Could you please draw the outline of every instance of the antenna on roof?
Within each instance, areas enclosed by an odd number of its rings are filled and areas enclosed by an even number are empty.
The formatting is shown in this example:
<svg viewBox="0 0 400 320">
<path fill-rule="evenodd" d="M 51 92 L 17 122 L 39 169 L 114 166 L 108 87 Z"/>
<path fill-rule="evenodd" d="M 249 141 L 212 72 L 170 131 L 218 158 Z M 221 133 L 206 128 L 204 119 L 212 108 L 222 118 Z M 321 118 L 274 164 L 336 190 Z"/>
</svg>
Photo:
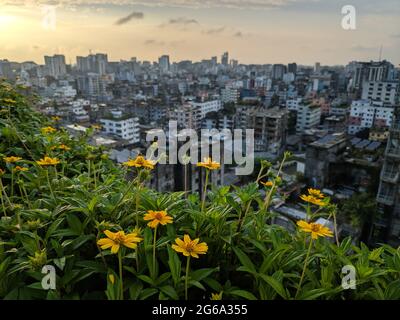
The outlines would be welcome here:
<svg viewBox="0 0 400 320">
<path fill-rule="evenodd" d="M 382 51 L 383 47 L 381 44 L 380 48 L 379 57 L 379 63 L 381 61 L 382 55 Z"/>
</svg>

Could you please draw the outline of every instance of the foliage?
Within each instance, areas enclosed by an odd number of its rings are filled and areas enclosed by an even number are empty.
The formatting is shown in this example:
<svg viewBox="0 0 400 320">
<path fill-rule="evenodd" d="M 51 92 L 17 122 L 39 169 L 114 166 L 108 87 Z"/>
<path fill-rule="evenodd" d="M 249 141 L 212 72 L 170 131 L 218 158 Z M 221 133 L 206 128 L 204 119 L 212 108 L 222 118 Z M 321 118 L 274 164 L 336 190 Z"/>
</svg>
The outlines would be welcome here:
<svg viewBox="0 0 400 320">
<path fill-rule="evenodd" d="M 0 168 L 5 171 L 0 176 L 1 183 L 0 258 L 0 297 L 6 299 L 184 299 L 187 285 L 189 299 L 210 299 L 212 294 L 221 293 L 223 299 L 400 299 L 400 250 L 384 245 L 373 250 L 363 245 L 355 247 L 349 237 L 337 244 L 325 238 L 315 240 L 307 258 L 309 234 L 300 231 L 290 232 L 279 226 L 266 223 L 272 217 L 268 209 L 271 195 L 279 190 L 279 174 L 271 175 L 268 162 L 261 162 L 261 169 L 257 181 L 240 188 L 226 186 L 207 190 L 206 202 L 202 211 L 202 201 L 196 193 L 186 197 L 183 192 L 159 193 L 145 186 L 150 173 L 135 171 L 135 178 L 131 182 L 125 179 L 131 172 L 107 159 L 104 150 L 87 145 L 86 140 L 95 130 L 91 129 L 81 137 L 73 138 L 55 122 L 34 111 L 35 100 L 17 93 L 23 89 L 0 81 Z M 120 265 L 116 255 L 97 246 L 97 241 L 104 237 L 104 230 L 137 233 L 143 239 L 134 250 L 123 246 L 119 249 Z M 197 259 L 191 259 L 190 273 L 182 255 L 172 249 L 172 243 L 186 234 L 208 244 L 208 251 Z M 143 217 L 149 210 L 164 210 L 173 218 L 173 222 L 158 227 L 158 231 L 148 227 Z M 357 277 L 357 290 L 344 290 L 341 285 L 343 265 L 355 266 Z M 41 272 L 43 265 L 53 265 L 56 269 L 56 289 L 44 290 L 41 285 L 43 276 Z M 44 167 L 36 163 L 46 155 L 59 159 L 61 164 Z M 267 197 L 261 198 L 259 182 L 267 179 L 274 182 L 266 189 Z M 23 159 L 16 163 L 5 163 L 5 156 L 17 156 Z M 58 130 L 53 133 L 42 133 L 42 127 L 53 126 Z M 319 209 L 318 215 L 333 213 L 326 206 Z M 27 171 L 15 171 L 16 165 L 27 168 Z M 60 145 L 68 146 L 69 150 L 59 149 Z M 304 280 L 298 283 L 304 270 Z M 311 214 L 311 205 L 305 204 Z"/>
</svg>

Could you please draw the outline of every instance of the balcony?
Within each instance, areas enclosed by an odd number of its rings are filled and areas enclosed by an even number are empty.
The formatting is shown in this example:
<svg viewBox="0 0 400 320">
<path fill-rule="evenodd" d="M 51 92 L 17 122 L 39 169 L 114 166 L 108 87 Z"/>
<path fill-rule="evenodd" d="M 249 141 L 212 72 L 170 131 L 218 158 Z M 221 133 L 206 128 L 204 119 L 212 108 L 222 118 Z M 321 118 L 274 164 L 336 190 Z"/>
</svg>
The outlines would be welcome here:
<svg viewBox="0 0 400 320">
<path fill-rule="evenodd" d="M 393 131 L 400 132 L 400 122 L 397 122 L 393 123 L 390 129 L 392 130 L 390 131 Z"/>
<path fill-rule="evenodd" d="M 400 159 L 400 148 L 396 148 L 390 147 L 392 148 L 388 148 L 386 153 L 388 156 Z"/>
<path fill-rule="evenodd" d="M 389 183 L 395 184 L 399 181 L 399 177 L 400 175 L 399 171 L 395 169 L 395 166 L 389 166 L 385 165 L 381 173 L 381 180 L 382 180 Z"/>
<path fill-rule="evenodd" d="M 384 193 L 379 192 L 377 196 L 377 202 L 378 202 L 385 205 L 392 206 L 394 203 L 394 194 Z"/>
</svg>

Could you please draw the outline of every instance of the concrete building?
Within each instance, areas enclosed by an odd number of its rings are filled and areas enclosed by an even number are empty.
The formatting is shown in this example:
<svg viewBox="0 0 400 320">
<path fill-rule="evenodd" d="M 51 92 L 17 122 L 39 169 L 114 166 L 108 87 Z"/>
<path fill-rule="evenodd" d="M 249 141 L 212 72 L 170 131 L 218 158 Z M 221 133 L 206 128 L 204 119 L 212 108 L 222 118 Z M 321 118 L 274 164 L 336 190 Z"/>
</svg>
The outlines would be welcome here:
<svg viewBox="0 0 400 320">
<path fill-rule="evenodd" d="M 321 109 L 319 106 L 310 104 L 311 103 L 303 102 L 298 107 L 297 115 L 296 132 L 299 134 L 304 133 L 305 130 L 308 130 L 316 127 L 320 124 L 321 114 Z"/>
<path fill-rule="evenodd" d="M 284 75 L 287 71 L 287 67 L 285 65 L 281 64 L 274 64 L 272 70 L 272 79 L 277 80 L 282 80 Z"/>
<path fill-rule="evenodd" d="M 358 62 L 354 62 L 349 66 L 352 76 L 351 87 L 357 90 L 361 93 L 363 86 L 365 82 L 374 81 L 384 81 L 391 80 L 390 77 L 392 71 L 394 67 L 389 61 L 384 60 L 382 61 Z"/>
<path fill-rule="evenodd" d="M 372 102 L 368 100 L 357 100 L 352 102 L 351 106 L 350 113 L 348 128 L 348 133 L 353 135 L 364 129 L 373 127 L 378 129 L 389 128 L 392 122 L 394 107 L 384 107 L 384 104 L 381 102 Z"/>
<path fill-rule="evenodd" d="M 332 163 L 338 162 L 347 146 L 347 139 L 344 133 L 339 133 L 337 134 L 330 134 L 312 143 L 307 146 L 306 156 L 305 177 L 308 181 L 310 186 L 321 189 L 329 185 L 331 179 L 330 172 L 331 172 L 330 167 Z"/>
<path fill-rule="evenodd" d="M 395 101 L 398 83 L 394 81 L 369 81 L 365 82 L 363 86 L 361 100 L 370 100 L 383 102 L 385 104 L 394 105 Z"/>
<path fill-rule="evenodd" d="M 45 56 L 44 58 L 46 67 L 49 75 L 55 78 L 57 78 L 66 75 L 66 69 L 65 56 L 63 55 L 54 55 L 52 56 Z"/>
<path fill-rule="evenodd" d="M 267 152 L 275 156 L 280 156 L 283 152 L 286 145 L 287 131 L 288 111 L 285 109 L 280 109 L 277 107 L 269 109 L 260 107 L 249 111 L 247 123 L 248 127 L 254 129 L 255 151 L 258 152 Z"/>
<path fill-rule="evenodd" d="M 76 57 L 77 63 L 77 70 L 81 72 L 87 73 L 89 72 L 93 73 L 97 73 L 101 75 L 103 75 L 107 73 L 108 62 L 108 58 L 107 54 L 98 53 L 96 54 L 91 54 L 85 57 L 79 56 Z"/>
<path fill-rule="evenodd" d="M 167 73 L 170 69 L 170 59 L 168 55 L 164 55 L 160 57 L 159 58 L 158 60 L 159 66 L 161 73 Z"/>
<path fill-rule="evenodd" d="M 302 98 L 290 98 L 286 100 L 286 108 L 290 111 L 298 111 L 298 108 L 302 101 Z"/>
<path fill-rule="evenodd" d="M 389 137 L 385 153 L 384 163 L 381 171 L 379 188 L 377 196 L 377 201 L 380 205 L 380 209 L 383 214 L 383 219 L 375 222 L 375 228 L 380 229 L 380 241 L 384 241 L 394 246 L 400 245 L 400 108 L 398 105 L 395 109 L 394 117 L 390 129 Z M 396 98 L 396 103 L 400 102 L 398 96 Z"/>
<path fill-rule="evenodd" d="M 231 102 L 236 103 L 239 101 L 240 97 L 240 88 L 232 86 L 227 86 L 221 90 L 221 100 L 223 103 L 227 103 Z"/>
<path fill-rule="evenodd" d="M 140 140 L 139 123 L 139 119 L 130 115 L 124 115 L 122 111 L 118 110 L 112 110 L 108 116 L 103 117 L 100 121 L 103 127 L 103 131 L 108 134 L 112 134 L 117 136 L 132 143 L 138 143 Z"/>
</svg>

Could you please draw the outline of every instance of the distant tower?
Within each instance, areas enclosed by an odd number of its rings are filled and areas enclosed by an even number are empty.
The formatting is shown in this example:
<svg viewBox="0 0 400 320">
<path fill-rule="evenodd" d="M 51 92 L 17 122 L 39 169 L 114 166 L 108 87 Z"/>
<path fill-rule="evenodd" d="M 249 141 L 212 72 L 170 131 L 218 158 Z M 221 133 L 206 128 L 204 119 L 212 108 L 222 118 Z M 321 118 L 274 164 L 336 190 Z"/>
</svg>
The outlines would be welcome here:
<svg viewBox="0 0 400 320">
<path fill-rule="evenodd" d="M 229 54 L 230 53 L 226 52 L 222 55 L 221 60 L 221 64 L 225 66 L 228 66 L 229 58 Z"/>
</svg>

